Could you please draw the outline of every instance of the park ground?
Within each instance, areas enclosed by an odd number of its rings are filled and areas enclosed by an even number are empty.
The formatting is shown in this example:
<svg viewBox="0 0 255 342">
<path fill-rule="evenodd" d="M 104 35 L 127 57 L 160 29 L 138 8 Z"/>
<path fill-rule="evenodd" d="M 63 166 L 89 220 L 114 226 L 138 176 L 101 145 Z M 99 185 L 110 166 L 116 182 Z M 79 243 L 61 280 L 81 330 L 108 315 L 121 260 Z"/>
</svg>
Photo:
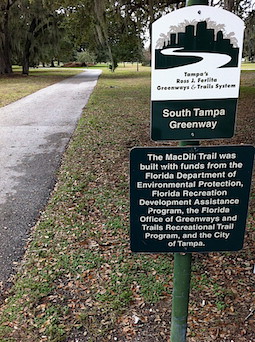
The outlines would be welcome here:
<svg viewBox="0 0 255 342">
<path fill-rule="evenodd" d="M 145 67 L 136 68 L 128 65 L 111 73 L 105 68 L 93 93 L 67 149 L 58 172 L 56 185 L 48 204 L 31 233 L 24 258 L 17 268 L 17 274 L 12 280 L 13 284 L 11 288 L 2 293 L 0 312 L 0 341 L 38 342 L 42 341 L 89 341 L 94 342 L 119 341 L 168 342 L 170 333 L 171 298 L 173 275 L 173 255 L 149 255 L 132 254 L 129 245 L 129 152 L 133 146 L 153 146 L 158 145 L 150 140 L 150 69 Z M 252 185 L 250 208 L 245 239 L 244 248 L 237 252 L 193 254 L 191 287 L 189 313 L 188 342 L 254 342 L 255 303 L 254 294 L 254 281 L 255 193 Z M 254 130 L 255 126 L 255 71 L 254 64 L 243 65 L 236 131 L 235 136 L 231 139 L 202 142 L 202 145 L 255 144 Z M 79 70 L 38 70 L 31 71 L 31 76 L 25 78 L 16 74 L 11 77 L 0 77 L 0 105 L 4 105 L 72 74 Z"/>
</svg>

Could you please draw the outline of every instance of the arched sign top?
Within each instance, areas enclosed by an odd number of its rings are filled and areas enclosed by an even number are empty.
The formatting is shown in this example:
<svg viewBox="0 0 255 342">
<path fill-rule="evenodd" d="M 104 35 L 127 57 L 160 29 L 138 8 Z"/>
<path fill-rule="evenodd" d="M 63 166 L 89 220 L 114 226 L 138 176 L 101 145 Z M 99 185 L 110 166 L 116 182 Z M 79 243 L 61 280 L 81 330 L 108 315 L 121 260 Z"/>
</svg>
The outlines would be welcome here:
<svg viewBox="0 0 255 342">
<path fill-rule="evenodd" d="M 157 20 L 153 23 L 153 30 L 158 30 L 159 36 L 162 34 L 184 32 L 186 26 L 190 25 L 194 25 L 198 23 L 203 21 L 207 22 L 208 28 L 215 30 L 215 33 L 221 31 L 226 39 L 229 38 L 230 40 L 234 39 L 236 43 L 240 46 L 242 45 L 243 32 L 244 28 L 244 24 L 243 20 L 236 15 L 232 13 L 221 8 L 212 7 L 208 6 L 201 6 L 197 5 L 182 8 L 167 14 L 163 16 Z M 163 30 L 165 32 L 159 32 Z"/>
</svg>

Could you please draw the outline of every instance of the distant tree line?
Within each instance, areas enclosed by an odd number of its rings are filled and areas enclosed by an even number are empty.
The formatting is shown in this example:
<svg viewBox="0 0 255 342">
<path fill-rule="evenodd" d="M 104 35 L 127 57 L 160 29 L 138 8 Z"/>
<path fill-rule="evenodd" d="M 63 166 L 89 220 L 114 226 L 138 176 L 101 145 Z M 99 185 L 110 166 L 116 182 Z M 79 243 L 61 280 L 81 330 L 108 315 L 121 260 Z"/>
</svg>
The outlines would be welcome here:
<svg viewBox="0 0 255 342">
<path fill-rule="evenodd" d="M 13 64 L 22 65 L 22 74 L 28 74 L 30 66 L 35 66 L 40 63 L 53 65 L 54 61 L 68 62 L 76 59 L 77 55 L 84 59 L 93 57 L 94 62 L 110 62 L 113 71 L 119 61 L 131 62 L 142 61 L 143 53 L 143 44 L 144 38 L 150 31 L 151 24 L 163 14 L 178 8 L 185 6 L 185 1 L 175 0 L 158 1 L 153 0 L 30 0 L 0 0 L 0 74 L 11 74 Z M 251 12 L 252 0 L 219 0 L 219 5 L 238 14 L 246 20 L 247 29 L 245 50 L 248 55 L 254 54 L 254 11 Z"/>
</svg>

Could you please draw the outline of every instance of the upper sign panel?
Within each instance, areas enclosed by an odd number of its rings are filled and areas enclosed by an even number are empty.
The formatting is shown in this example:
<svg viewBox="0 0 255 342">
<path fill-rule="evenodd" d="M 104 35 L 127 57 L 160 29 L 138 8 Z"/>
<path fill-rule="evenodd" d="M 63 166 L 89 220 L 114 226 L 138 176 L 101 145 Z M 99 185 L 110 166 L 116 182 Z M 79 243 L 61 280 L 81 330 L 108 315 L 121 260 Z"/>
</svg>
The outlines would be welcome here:
<svg viewBox="0 0 255 342">
<path fill-rule="evenodd" d="M 152 84 L 151 101 L 210 99 L 215 99 L 238 98 L 240 77 L 240 70 L 242 51 L 244 24 L 240 18 L 228 11 L 218 8 L 206 6 L 190 6 L 170 13 L 162 17 L 152 24 Z"/>
</svg>

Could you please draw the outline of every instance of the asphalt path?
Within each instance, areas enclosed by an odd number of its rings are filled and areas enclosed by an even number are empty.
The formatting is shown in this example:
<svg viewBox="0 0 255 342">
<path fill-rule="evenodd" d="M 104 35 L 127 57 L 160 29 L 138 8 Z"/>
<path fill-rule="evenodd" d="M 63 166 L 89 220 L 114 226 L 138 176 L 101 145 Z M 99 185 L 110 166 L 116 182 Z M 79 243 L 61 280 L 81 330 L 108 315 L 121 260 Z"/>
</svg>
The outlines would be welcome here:
<svg viewBox="0 0 255 342">
<path fill-rule="evenodd" d="M 55 183 L 56 173 L 61 162 L 61 158 L 76 127 L 77 123 L 101 72 L 100 70 L 87 70 L 75 76 L 36 92 L 0 109 L 0 289 L 9 285 L 12 277 L 15 272 L 16 266 L 22 258 L 32 228 L 38 219 L 40 213 L 44 208 Z"/>
</svg>

